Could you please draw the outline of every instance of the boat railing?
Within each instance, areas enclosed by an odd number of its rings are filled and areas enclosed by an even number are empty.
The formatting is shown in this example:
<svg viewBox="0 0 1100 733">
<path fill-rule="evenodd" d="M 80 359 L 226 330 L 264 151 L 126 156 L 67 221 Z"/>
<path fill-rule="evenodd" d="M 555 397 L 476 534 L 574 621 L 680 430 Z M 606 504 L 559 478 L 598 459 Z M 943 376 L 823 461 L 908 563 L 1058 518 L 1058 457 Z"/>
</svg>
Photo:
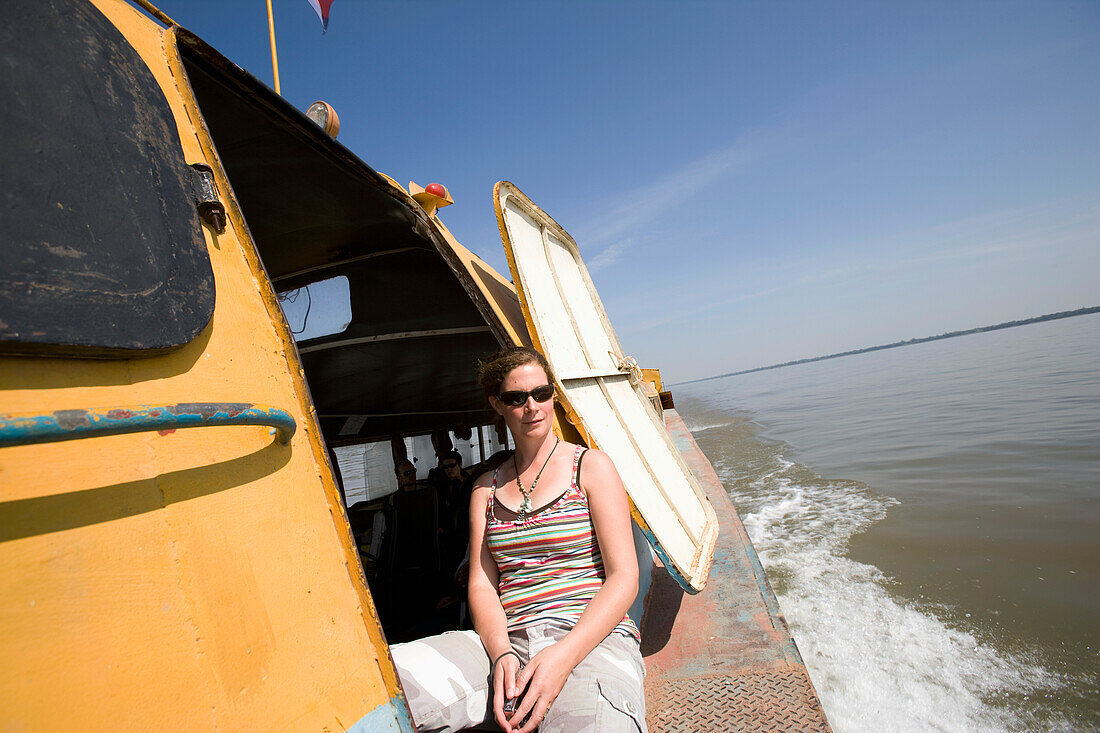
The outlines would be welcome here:
<svg viewBox="0 0 1100 733">
<path fill-rule="evenodd" d="M 286 446 L 296 431 L 296 420 L 287 412 L 278 408 L 250 403 L 180 403 L 162 406 L 143 406 L 106 409 L 71 409 L 42 414 L 14 414 L 0 415 L 0 447 L 18 446 L 65 441 L 75 439 L 153 431 L 173 431 L 179 429 L 214 426 L 244 426 L 255 425 L 273 427 L 279 443 Z"/>
</svg>

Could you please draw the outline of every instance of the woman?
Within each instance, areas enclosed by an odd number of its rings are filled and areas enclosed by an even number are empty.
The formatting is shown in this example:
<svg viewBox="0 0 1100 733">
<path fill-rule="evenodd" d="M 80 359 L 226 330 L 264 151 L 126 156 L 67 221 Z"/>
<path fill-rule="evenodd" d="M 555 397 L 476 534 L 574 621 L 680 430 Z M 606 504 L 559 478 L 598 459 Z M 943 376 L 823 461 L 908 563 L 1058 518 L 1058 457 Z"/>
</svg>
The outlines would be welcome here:
<svg viewBox="0 0 1100 733">
<path fill-rule="evenodd" d="M 560 441 L 553 433 L 553 376 L 544 356 L 529 348 L 509 348 L 482 364 L 480 378 L 491 405 L 504 419 L 517 445 L 512 458 L 475 481 L 470 508 L 471 551 L 468 598 L 476 632 L 453 632 L 391 648 L 416 724 L 422 730 L 458 730 L 493 719 L 507 732 L 646 731 L 638 629 L 625 613 L 637 594 L 638 572 L 626 495 L 614 465 L 604 453 Z"/>
</svg>

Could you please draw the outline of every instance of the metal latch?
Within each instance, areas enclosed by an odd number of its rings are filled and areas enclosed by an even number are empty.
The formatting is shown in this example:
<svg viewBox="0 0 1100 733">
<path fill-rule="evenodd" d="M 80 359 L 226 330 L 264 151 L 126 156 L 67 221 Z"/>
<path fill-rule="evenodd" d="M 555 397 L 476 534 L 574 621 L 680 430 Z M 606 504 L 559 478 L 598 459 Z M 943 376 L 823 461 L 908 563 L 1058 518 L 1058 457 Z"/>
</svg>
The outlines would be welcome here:
<svg viewBox="0 0 1100 733">
<path fill-rule="evenodd" d="M 226 224 L 226 216 L 224 206 L 218 197 L 213 170 L 205 164 L 192 164 L 194 197 L 200 217 L 218 233 L 224 232 Z"/>
</svg>

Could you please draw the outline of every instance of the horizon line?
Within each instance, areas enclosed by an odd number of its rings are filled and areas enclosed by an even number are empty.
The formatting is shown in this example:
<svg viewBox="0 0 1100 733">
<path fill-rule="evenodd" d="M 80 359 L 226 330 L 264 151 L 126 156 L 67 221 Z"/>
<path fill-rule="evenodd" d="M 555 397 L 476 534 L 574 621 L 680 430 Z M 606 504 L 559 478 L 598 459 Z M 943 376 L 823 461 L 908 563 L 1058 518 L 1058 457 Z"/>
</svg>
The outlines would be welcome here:
<svg viewBox="0 0 1100 733">
<path fill-rule="evenodd" d="M 1027 325 L 1040 322 L 1096 313 L 1100 313 L 1100 306 L 1091 306 L 1068 311 L 1064 311 L 991 325 L 950 332 L 932 336 L 911 339 L 819 356 L 790 361 L 689 380 L 670 384 L 669 388 L 741 375 L 820 361 L 887 349 L 900 347 L 978 333 Z"/>
</svg>

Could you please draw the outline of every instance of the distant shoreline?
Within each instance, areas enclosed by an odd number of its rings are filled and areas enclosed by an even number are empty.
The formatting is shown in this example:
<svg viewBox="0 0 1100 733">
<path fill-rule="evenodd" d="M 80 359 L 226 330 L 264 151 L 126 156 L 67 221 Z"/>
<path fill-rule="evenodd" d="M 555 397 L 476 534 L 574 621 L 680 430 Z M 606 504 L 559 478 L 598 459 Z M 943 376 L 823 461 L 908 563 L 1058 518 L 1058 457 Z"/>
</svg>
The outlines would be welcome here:
<svg viewBox="0 0 1100 733">
<path fill-rule="evenodd" d="M 1095 306 L 1066 311 L 1020 320 L 1011 321 L 993 325 L 903 341 L 820 356 L 738 371 L 676 383 L 669 386 L 679 386 L 757 372 L 854 355 L 956 337 L 1032 324 L 1040 322 L 1096 313 L 1100 313 L 1100 306 Z"/>
</svg>

